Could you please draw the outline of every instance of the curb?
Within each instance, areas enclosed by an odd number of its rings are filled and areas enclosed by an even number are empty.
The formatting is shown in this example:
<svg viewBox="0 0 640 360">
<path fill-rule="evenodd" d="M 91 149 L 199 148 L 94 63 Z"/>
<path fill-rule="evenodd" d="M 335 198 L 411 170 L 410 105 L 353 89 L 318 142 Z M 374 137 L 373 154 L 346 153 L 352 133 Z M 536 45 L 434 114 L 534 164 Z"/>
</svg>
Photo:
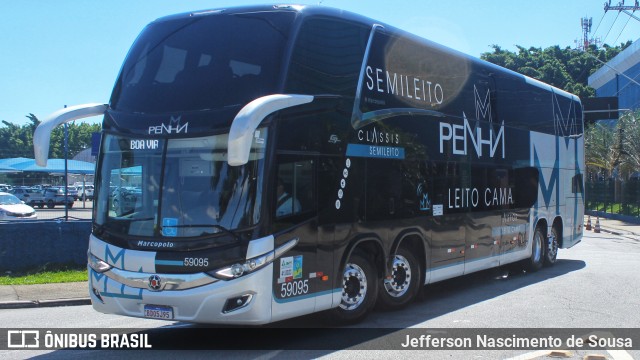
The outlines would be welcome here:
<svg viewBox="0 0 640 360">
<path fill-rule="evenodd" d="M 50 307 L 70 306 L 87 305 L 91 304 L 90 298 L 72 298 L 70 299 L 40 300 L 20 300 L 12 301 L 0 302 L 0 309 L 10 309 L 27 308 Z"/>
<path fill-rule="evenodd" d="M 601 227 L 601 231 L 615 235 L 620 236 L 625 235 L 624 233 L 613 230 L 607 229 L 605 229 Z M 633 234 L 632 232 L 631 234 Z"/>
<path fill-rule="evenodd" d="M 617 230 L 609 228 L 606 228 L 601 226 L 601 231 L 607 233 L 619 236 L 631 235 L 636 236 L 640 236 L 640 234 L 638 234 L 634 232 L 629 231 Z"/>
</svg>

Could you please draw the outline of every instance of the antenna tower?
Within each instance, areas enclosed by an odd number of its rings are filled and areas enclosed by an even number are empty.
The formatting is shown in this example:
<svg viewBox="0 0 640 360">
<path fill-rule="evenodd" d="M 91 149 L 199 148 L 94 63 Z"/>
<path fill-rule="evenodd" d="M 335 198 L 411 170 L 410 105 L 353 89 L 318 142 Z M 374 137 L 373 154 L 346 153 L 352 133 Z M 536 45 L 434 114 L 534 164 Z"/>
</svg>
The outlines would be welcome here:
<svg viewBox="0 0 640 360">
<path fill-rule="evenodd" d="M 576 40 L 577 48 L 582 51 L 587 51 L 590 45 L 595 44 L 596 46 L 600 43 L 599 39 L 590 38 L 589 36 L 591 32 L 592 24 L 592 18 L 588 18 L 584 17 L 586 18 L 581 18 L 582 36 L 581 40 Z"/>
</svg>

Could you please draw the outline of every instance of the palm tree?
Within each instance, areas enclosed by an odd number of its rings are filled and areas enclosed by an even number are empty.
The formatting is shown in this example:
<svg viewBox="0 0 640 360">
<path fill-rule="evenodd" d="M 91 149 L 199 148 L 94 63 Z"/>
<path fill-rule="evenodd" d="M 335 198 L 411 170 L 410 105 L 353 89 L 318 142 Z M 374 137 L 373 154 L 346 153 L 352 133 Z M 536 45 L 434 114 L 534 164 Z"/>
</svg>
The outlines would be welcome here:
<svg viewBox="0 0 640 360">
<path fill-rule="evenodd" d="M 613 125 L 601 121 L 590 126 L 588 126 L 585 132 L 585 160 L 587 168 L 587 173 L 590 178 L 594 176 L 598 179 L 605 179 L 610 177 L 614 168 L 619 160 L 619 156 L 618 152 L 614 150 L 616 142 L 615 129 Z"/>
</svg>

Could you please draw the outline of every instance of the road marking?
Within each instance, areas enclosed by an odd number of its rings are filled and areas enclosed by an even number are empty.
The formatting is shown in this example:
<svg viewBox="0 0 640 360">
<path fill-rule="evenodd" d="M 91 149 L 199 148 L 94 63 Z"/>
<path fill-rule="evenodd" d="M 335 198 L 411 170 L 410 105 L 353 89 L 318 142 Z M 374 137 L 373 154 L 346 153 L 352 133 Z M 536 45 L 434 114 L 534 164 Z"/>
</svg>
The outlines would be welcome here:
<svg viewBox="0 0 640 360">
<path fill-rule="evenodd" d="M 611 356 L 614 360 L 633 360 L 633 357 L 625 350 L 607 350 L 607 351 Z"/>
<path fill-rule="evenodd" d="M 536 351 L 519 355 L 511 358 L 505 359 L 506 360 L 530 360 L 534 359 L 538 357 L 548 356 L 551 352 L 550 350 L 538 350 L 540 351 Z"/>
<path fill-rule="evenodd" d="M 532 352 L 519 355 L 505 360 L 532 360 L 541 357 L 562 357 L 569 358 L 573 357 L 573 353 L 571 351 L 563 350 L 540 350 Z M 633 360 L 634 358 L 625 350 L 607 350 L 612 360 Z M 589 354 L 585 356 L 584 355 L 583 359 L 593 360 L 608 359 L 605 355 L 595 354 Z"/>
</svg>

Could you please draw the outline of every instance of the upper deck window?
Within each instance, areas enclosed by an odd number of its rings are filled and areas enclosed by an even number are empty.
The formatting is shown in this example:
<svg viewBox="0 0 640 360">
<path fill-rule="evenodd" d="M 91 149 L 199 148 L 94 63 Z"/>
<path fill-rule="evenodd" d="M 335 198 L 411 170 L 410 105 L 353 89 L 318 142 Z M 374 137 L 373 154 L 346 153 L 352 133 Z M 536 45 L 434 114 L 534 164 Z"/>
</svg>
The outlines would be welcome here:
<svg viewBox="0 0 640 360">
<path fill-rule="evenodd" d="M 351 97 L 355 95 L 359 75 L 369 34 L 371 30 L 363 25 L 338 19 L 324 18 L 311 18 L 302 25 L 292 55 L 286 87 L 286 91 L 291 93 L 316 94 L 333 94 Z"/>
<path fill-rule="evenodd" d="M 126 59 L 112 95 L 111 105 L 114 110 L 143 113 L 156 113 L 210 110 L 232 105 L 245 104 L 258 97 L 276 92 L 282 56 L 289 34 L 289 28 L 295 14 L 288 12 L 262 12 L 239 14 L 224 14 L 174 19 L 152 23 L 142 33 L 136 41 Z"/>
</svg>

